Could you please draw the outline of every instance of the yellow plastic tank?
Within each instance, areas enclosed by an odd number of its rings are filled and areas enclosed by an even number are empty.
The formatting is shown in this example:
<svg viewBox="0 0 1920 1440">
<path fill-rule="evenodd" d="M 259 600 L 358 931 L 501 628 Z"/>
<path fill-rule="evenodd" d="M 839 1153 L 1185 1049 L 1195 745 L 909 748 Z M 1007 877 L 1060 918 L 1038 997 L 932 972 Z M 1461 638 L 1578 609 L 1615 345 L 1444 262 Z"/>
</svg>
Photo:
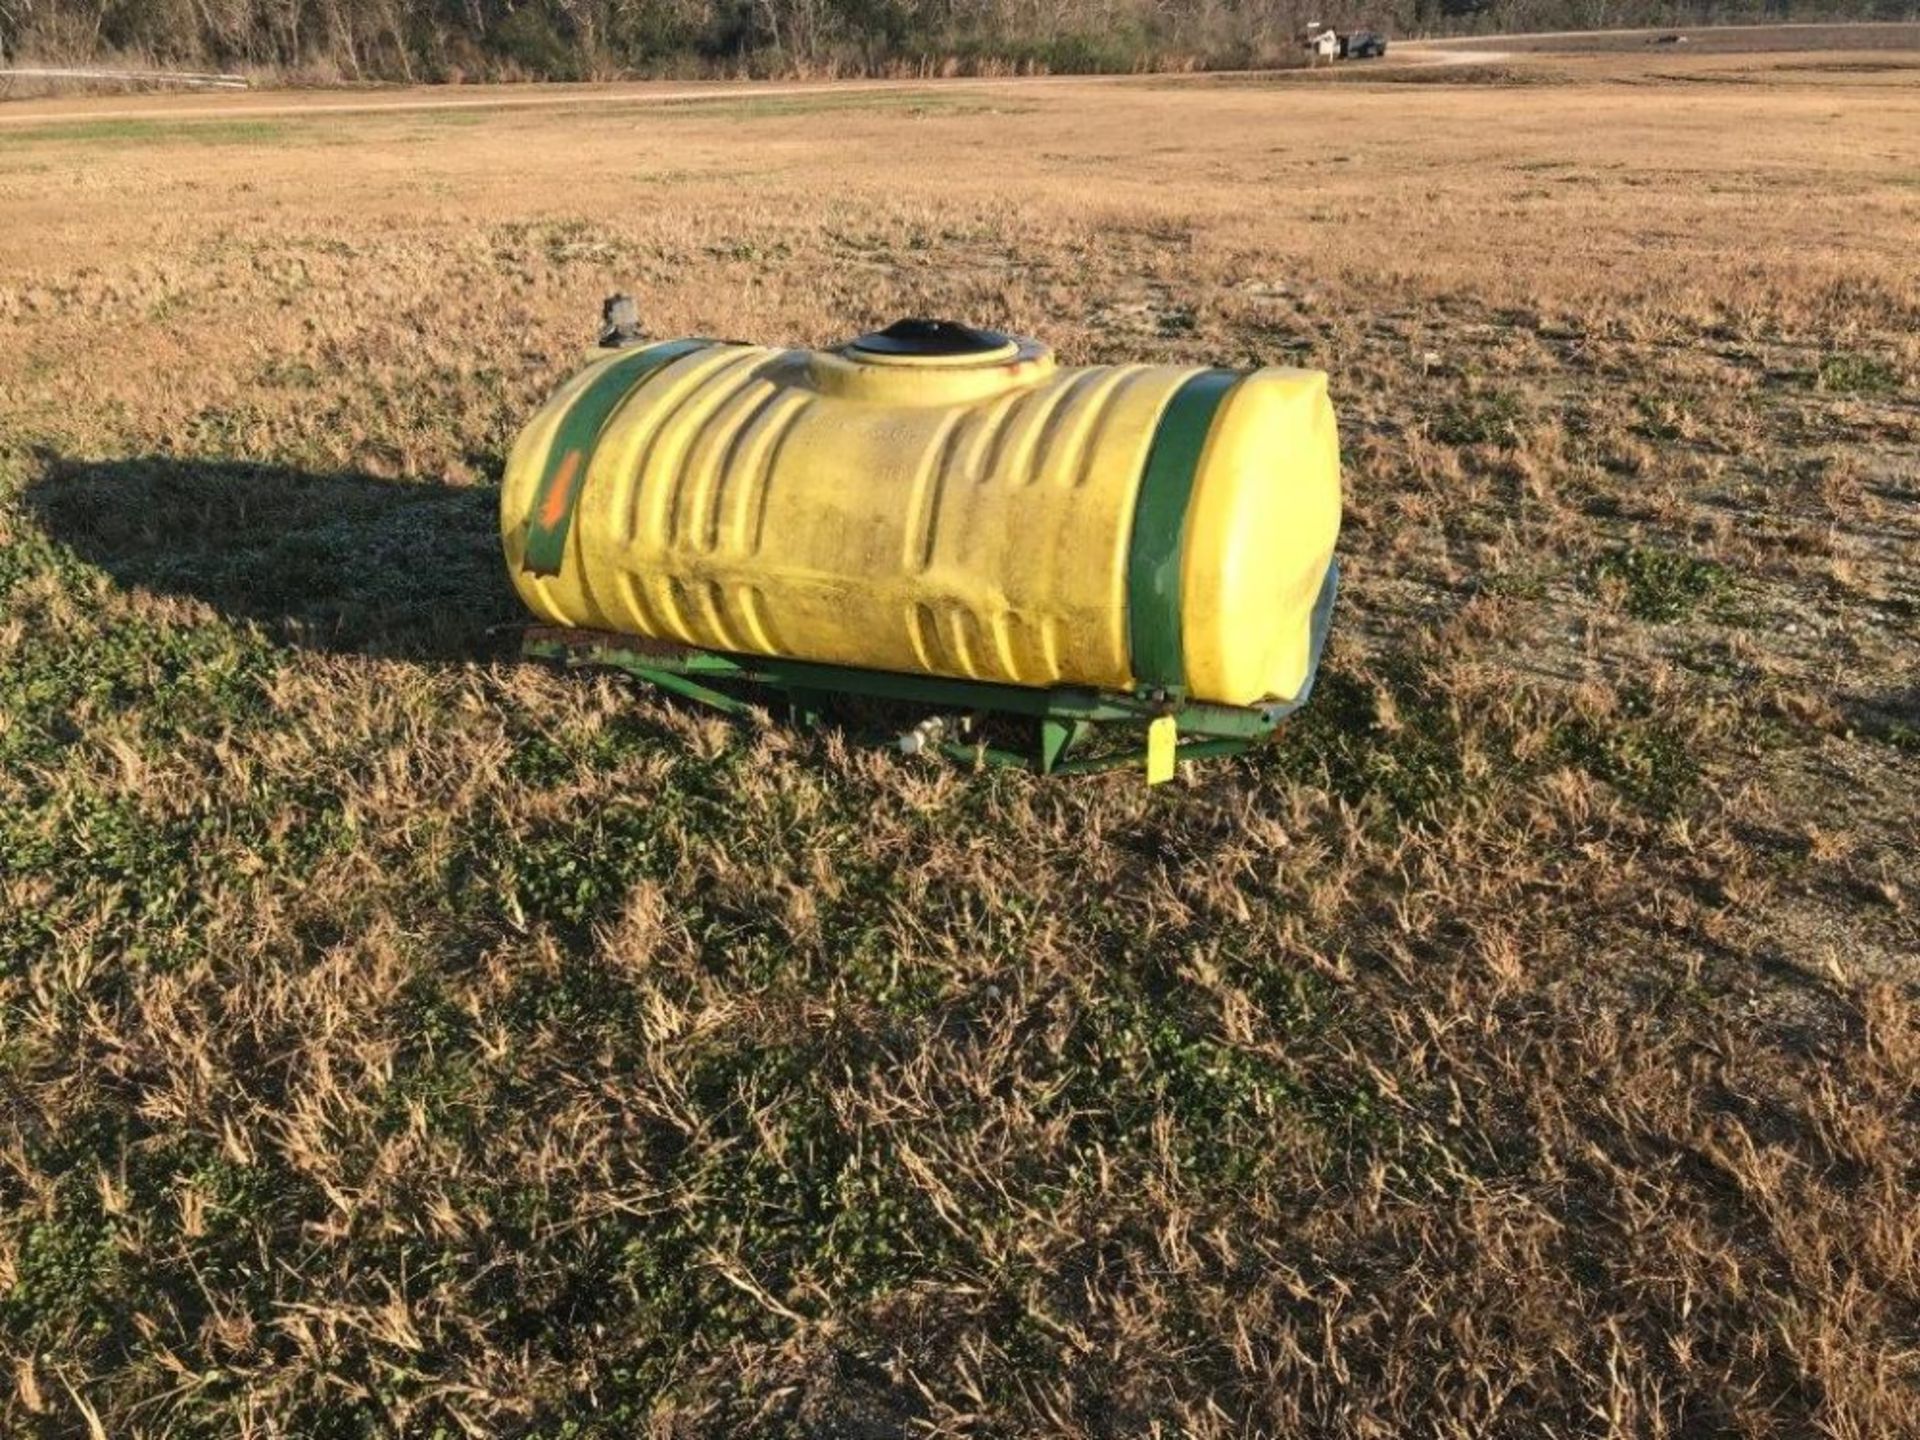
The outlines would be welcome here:
<svg viewBox="0 0 1920 1440">
<path fill-rule="evenodd" d="M 1045 345 L 941 322 L 906 321 L 827 352 L 691 339 L 617 350 L 571 379 L 531 421 L 512 449 L 502 491 L 502 535 L 511 579 L 528 607 L 546 620 L 727 652 L 1042 687 L 1154 690 L 1230 705 L 1293 700 L 1310 679 L 1312 611 L 1326 581 L 1340 521 L 1339 450 L 1323 373 L 1277 367 L 1243 373 L 1164 365 L 1058 366 Z"/>
</svg>

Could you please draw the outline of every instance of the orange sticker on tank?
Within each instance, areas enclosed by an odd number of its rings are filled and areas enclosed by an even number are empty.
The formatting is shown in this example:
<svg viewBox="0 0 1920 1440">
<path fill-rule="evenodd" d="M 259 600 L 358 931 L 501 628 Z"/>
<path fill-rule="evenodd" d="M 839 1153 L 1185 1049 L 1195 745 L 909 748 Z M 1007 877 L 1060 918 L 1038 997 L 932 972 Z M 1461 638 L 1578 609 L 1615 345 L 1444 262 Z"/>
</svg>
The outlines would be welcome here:
<svg viewBox="0 0 1920 1440">
<path fill-rule="evenodd" d="M 550 482 L 539 519 L 540 526 L 550 529 L 557 526 L 565 518 L 570 505 L 576 477 L 584 459 L 583 453 L 577 449 L 569 452 L 562 460 Z"/>
</svg>

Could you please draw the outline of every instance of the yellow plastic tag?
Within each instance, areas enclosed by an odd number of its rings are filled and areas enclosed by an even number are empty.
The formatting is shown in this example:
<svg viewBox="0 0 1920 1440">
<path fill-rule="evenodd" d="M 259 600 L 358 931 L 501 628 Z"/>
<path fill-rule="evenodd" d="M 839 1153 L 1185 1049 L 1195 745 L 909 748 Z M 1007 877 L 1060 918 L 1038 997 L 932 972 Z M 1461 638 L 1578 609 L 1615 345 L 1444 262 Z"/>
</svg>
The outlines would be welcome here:
<svg viewBox="0 0 1920 1440">
<path fill-rule="evenodd" d="M 1146 778 L 1150 786 L 1171 780 L 1175 774 L 1177 735 L 1177 724 L 1173 716 L 1161 716 L 1150 721 L 1147 734 Z"/>
</svg>

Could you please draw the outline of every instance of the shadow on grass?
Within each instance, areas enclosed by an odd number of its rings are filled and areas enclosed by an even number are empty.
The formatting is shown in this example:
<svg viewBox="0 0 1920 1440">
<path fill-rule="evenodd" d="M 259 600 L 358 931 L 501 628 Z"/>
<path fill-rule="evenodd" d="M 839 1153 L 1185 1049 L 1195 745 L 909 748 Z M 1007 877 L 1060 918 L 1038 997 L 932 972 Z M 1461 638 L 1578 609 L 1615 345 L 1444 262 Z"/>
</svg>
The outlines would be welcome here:
<svg viewBox="0 0 1920 1440">
<path fill-rule="evenodd" d="M 43 454 L 40 478 L 27 487 L 25 505 L 50 537 L 127 588 L 197 598 L 236 622 L 255 622 L 288 643 L 339 652 L 443 660 L 475 659 L 500 650 L 489 629 L 525 620 L 503 572 L 497 528 L 497 490 L 382 479 L 356 472 L 314 472 L 274 465 L 159 457 L 90 462 Z"/>
<path fill-rule="evenodd" d="M 387 480 L 358 472 L 316 472 L 278 465 L 157 457 L 85 462 L 42 452 L 39 476 L 25 490 L 25 508 L 49 538 L 129 590 L 199 599 L 235 623 L 255 623 L 281 643 L 336 653 L 447 663 L 511 657 L 531 616 L 516 599 L 500 553 L 497 488 Z M 836 698 L 820 706 L 826 723 L 863 741 L 890 742 L 927 715 L 926 707 Z M 732 686 L 733 692 L 782 716 L 786 708 L 776 691 Z M 654 701 L 675 710 L 706 711 L 700 702 L 653 690 Z"/>
<path fill-rule="evenodd" d="M 1920 688 L 1906 687 L 1876 691 L 1863 691 L 1837 696 L 1837 704 L 1850 729 L 1857 735 L 1909 754 L 1920 755 Z"/>
</svg>

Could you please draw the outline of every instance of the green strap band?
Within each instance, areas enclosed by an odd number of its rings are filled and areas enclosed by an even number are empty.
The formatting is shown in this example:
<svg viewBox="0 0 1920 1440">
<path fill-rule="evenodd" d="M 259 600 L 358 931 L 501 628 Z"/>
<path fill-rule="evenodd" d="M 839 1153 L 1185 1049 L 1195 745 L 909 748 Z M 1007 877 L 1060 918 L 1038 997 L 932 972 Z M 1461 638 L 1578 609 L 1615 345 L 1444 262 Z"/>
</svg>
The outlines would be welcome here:
<svg viewBox="0 0 1920 1440">
<path fill-rule="evenodd" d="M 570 528 L 597 442 L 614 412 L 633 390 L 671 362 L 712 344 L 707 340 L 683 339 L 645 347 L 608 364 L 570 405 L 555 433 L 530 517 L 522 568 L 528 573 L 547 577 L 561 573 Z"/>
<path fill-rule="evenodd" d="M 1233 371 L 1212 370 L 1193 376 L 1173 395 L 1159 421 L 1142 476 L 1130 542 L 1127 592 L 1132 670 L 1138 686 L 1181 692 L 1186 684 L 1181 619 L 1181 562 L 1188 508 L 1202 452 L 1213 421 L 1227 393 L 1240 377 Z"/>
</svg>

